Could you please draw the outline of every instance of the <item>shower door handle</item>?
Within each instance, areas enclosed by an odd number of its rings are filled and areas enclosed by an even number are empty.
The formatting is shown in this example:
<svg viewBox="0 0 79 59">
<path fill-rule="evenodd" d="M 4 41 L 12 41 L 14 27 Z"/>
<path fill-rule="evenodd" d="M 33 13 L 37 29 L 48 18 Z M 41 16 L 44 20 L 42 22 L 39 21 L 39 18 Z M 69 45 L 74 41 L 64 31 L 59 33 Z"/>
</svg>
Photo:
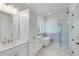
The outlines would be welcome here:
<svg viewBox="0 0 79 59">
<path fill-rule="evenodd" d="M 79 45 L 79 43 L 75 43 L 78 45 Z"/>
</svg>

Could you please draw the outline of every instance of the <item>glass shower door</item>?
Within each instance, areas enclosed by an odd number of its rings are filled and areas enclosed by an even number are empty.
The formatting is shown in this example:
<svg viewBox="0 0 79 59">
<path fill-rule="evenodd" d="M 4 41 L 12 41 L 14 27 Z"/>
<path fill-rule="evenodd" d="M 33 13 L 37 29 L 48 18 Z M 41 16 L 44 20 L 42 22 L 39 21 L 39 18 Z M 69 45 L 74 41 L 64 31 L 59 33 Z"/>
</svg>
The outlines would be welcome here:
<svg viewBox="0 0 79 59">
<path fill-rule="evenodd" d="M 61 19 L 63 20 L 59 20 L 59 44 L 61 48 L 68 48 L 69 46 L 69 34 L 68 30 L 69 32 L 67 21 L 66 19 Z"/>
</svg>

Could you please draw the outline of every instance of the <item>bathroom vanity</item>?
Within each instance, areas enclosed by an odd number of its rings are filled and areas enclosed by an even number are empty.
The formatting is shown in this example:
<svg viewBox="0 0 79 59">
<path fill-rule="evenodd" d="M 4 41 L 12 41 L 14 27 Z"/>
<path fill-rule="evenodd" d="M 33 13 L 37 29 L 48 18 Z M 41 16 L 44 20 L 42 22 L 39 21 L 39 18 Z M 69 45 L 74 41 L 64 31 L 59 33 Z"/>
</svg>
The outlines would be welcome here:
<svg viewBox="0 0 79 59">
<path fill-rule="evenodd" d="M 0 45 L 0 56 L 27 56 L 28 54 L 27 50 L 28 52 L 27 46 L 28 48 L 28 42 L 19 40 L 16 41 L 8 44 L 2 45 Z"/>
<path fill-rule="evenodd" d="M 17 12 L 20 14 L 11 14 L 6 12 L 0 11 L 0 56 L 26 56 L 29 54 L 28 50 L 29 50 L 28 46 L 29 42 L 28 38 L 29 40 L 29 35 L 28 37 L 29 33 L 29 13 L 28 15 L 29 11 L 28 10 L 24 10 L 20 12 Z"/>
</svg>

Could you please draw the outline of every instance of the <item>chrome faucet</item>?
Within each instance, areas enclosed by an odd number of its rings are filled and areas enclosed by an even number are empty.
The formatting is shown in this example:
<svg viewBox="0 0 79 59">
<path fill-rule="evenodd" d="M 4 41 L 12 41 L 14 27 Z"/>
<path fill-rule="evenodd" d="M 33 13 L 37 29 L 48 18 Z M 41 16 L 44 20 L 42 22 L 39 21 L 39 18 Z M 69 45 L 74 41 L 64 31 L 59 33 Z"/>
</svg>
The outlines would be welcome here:
<svg viewBox="0 0 79 59">
<path fill-rule="evenodd" d="M 1 42 L 1 44 L 5 45 L 7 43 L 7 39 L 5 37 Z"/>
<path fill-rule="evenodd" d="M 1 44 L 6 45 L 4 44 L 8 44 L 12 42 L 13 42 L 13 40 L 4 38 L 4 40 L 2 40 Z"/>
<path fill-rule="evenodd" d="M 14 41 L 10 39 L 6 42 L 9 43 L 13 42 Z"/>
</svg>

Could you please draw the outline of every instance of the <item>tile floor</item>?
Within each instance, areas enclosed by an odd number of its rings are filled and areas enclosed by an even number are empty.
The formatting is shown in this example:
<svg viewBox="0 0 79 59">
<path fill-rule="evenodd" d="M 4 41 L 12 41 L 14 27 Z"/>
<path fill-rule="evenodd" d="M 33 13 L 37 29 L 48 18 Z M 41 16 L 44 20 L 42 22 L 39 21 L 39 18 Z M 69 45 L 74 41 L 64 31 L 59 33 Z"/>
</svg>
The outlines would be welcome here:
<svg viewBox="0 0 79 59">
<path fill-rule="evenodd" d="M 51 43 L 48 47 L 42 48 L 40 52 L 39 52 L 37 56 L 69 56 L 66 52 L 62 51 L 63 50 L 59 48 L 59 44 L 55 43 Z"/>
</svg>

